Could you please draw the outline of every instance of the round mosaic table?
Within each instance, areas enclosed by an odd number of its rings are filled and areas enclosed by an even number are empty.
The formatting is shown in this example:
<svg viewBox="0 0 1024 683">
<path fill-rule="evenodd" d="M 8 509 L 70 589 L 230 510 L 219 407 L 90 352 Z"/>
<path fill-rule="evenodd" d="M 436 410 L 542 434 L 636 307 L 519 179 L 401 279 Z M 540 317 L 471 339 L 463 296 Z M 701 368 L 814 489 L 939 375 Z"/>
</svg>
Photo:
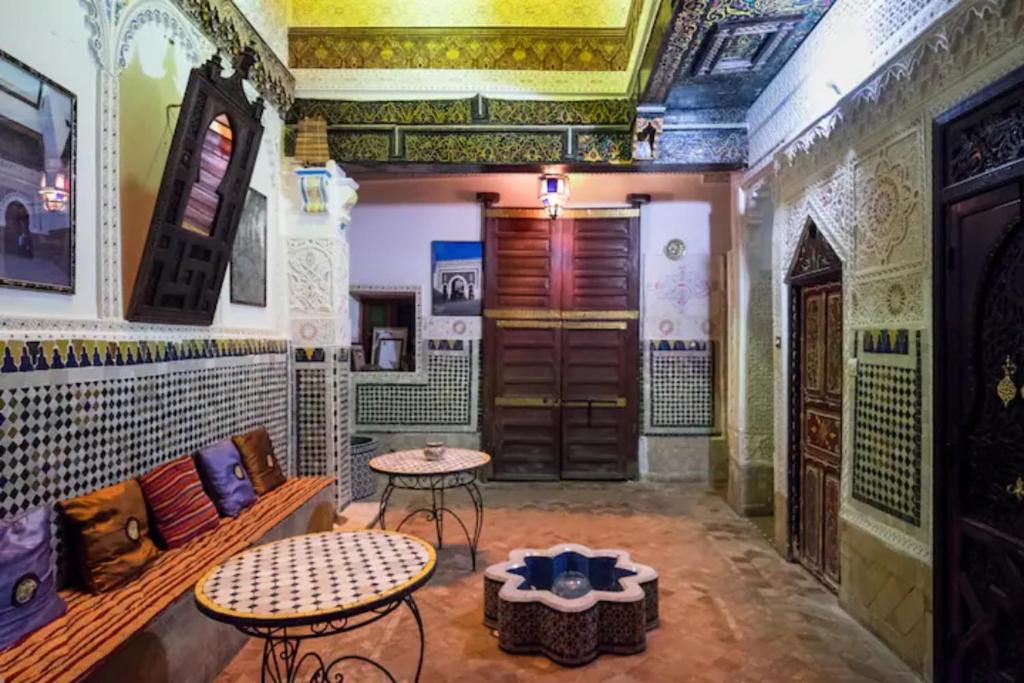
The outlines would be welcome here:
<svg viewBox="0 0 1024 683">
<path fill-rule="evenodd" d="M 405 604 L 413 614 L 419 631 L 419 656 L 415 679 L 419 680 L 424 658 L 424 629 L 412 594 L 429 580 L 436 567 L 435 551 L 428 543 L 411 536 L 390 531 L 366 530 L 349 532 L 330 532 L 302 535 L 259 546 L 232 557 L 202 576 L 193 592 L 199 610 L 212 619 L 230 624 L 247 635 L 263 639 L 262 682 L 292 683 L 307 671 L 310 681 L 324 682 L 344 679 L 338 668 L 347 662 L 361 662 L 377 668 L 392 682 L 397 681 L 384 666 L 364 656 L 348 655 L 329 661 L 314 651 L 298 652 L 304 640 L 344 633 L 374 623 Z"/>
<path fill-rule="evenodd" d="M 385 517 L 389 500 L 394 490 L 431 491 L 431 507 L 413 510 L 397 525 L 396 530 L 400 530 L 411 518 L 424 513 L 428 521 L 434 522 L 438 548 L 443 548 L 443 528 L 445 515 L 452 517 L 463 530 L 469 545 L 473 571 L 476 571 L 476 555 L 483 522 L 483 499 L 477 483 L 479 471 L 492 460 L 487 453 L 466 449 L 446 448 L 441 458 L 434 460 L 426 459 L 422 450 L 401 451 L 375 457 L 368 463 L 371 469 L 388 477 L 388 482 L 381 496 L 379 512 L 379 522 L 382 529 L 386 528 Z M 459 515 L 445 505 L 445 491 L 454 488 L 464 488 L 473 502 L 475 519 L 472 533 Z"/>
</svg>

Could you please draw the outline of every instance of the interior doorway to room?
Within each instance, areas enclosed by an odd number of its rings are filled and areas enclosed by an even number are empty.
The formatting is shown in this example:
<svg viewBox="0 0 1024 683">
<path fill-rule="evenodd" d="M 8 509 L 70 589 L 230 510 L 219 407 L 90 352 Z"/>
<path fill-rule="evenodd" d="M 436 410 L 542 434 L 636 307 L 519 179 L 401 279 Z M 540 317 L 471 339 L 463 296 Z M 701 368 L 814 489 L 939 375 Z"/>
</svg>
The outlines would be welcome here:
<svg viewBox="0 0 1024 683">
<path fill-rule="evenodd" d="M 935 627 L 936 681 L 1024 681 L 1024 492 L 1024 210 L 1024 148 L 1019 144 L 1024 123 L 1024 73 L 1023 69 L 941 116 L 934 125 L 935 230 L 934 234 L 935 394 Z"/>
<path fill-rule="evenodd" d="M 843 334 L 841 262 L 814 224 L 808 220 L 789 271 L 791 346 L 790 486 L 789 495 L 792 553 L 801 564 L 834 592 L 840 581 L 840 568 L 838 526 L 842 456 Z"/>
<path fill-rule="evenodd" d="M 552 221 L 542 209 L 486 209 L 484 313 L 484 440 L 493 458 L 496 479 L 625 479 L 637 473 L 639 378 L 639 208 L 568 210 Z"/>
</svg>

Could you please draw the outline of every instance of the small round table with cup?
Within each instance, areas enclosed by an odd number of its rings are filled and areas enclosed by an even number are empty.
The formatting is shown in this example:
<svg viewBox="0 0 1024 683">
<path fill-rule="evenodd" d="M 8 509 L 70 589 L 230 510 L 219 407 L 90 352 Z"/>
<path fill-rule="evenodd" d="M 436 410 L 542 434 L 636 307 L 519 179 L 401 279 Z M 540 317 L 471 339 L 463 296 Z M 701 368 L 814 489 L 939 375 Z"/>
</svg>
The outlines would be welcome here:
<svg viewBox="0 0 1024 683">
<path fill-rule="evenodd" d="M 475 571 L 478 543 L 483 524 L 483 498 L 477 483 L 480 470 L 490 463 L 491 459 L 487 453 L 459 448 L 447 448 L 437 442 L 428 442 L 424 449 L 401 451 L 378 456 L 369 461 L 369 467 L 375 472 L 385 475 L 388 479 L 380 500 L 379 523 L 381 530 L 386 528 L 386 513 L 390 498 L 395 490 L 430 491 L 430 507 L 421 507 L 409 512 L 394 529 L 399 532 L 405 524 L 418 515 L 424 514 L 428 522 L 434 522 L 438 549 L 443 548 L 444 517 L 449 516 L 456 521 L 465 534 L 469 547 L 473 571 Z M 472 501 L 475 519 L 471 531 L 458 514 L 444 503 L 447 490 L 464 487 Z"/>
</svg>

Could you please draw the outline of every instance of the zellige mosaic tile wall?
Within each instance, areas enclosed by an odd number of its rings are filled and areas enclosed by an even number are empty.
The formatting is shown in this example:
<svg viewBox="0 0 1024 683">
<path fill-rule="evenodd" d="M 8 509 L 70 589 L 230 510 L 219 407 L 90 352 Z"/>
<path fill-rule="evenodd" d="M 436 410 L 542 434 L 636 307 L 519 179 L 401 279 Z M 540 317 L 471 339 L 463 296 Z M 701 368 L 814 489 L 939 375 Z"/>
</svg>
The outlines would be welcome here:
<svg viewBox="0 0 1024 683">
<path fill-rule="evenodd" d="M 0 516 L 11 516 L 30 508 L 81 495 L 143 473 L 164 462 L 261 424 L 267 427 L 281 458 L 290 466 L 288 431 L 289 376 L 285 342 L 211 342 L 156 344 L 154 348 L 175 349 L 159 356 L 130 354 L 134 362 L 128 364 L 128 354 L 113 349 L 150 348 L 150 343 L 133 344 L 87 341 L 47 346 L 64 350 L 60 369 L 43 369 L 38 362 L 0 374 Z M 7 343 L 4 358 L 14 358 L 26 348 L 44 348 L 43 344 Z M 63 564 L 63 534 L 54 516 L 54 548 Z M 65 350 L 93 349 L 86 355 Z M 53 367 L 52 354 L 46 364 Z"/>
</svg>

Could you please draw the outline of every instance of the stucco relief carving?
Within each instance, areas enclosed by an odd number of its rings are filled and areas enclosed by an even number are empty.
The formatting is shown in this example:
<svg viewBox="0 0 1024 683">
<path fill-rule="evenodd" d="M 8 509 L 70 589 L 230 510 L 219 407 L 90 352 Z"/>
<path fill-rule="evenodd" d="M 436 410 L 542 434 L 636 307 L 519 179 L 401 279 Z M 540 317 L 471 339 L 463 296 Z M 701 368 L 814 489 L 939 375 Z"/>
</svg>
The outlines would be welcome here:
<svg viewBox="0 0 1024 683">
<path fill-rule="evenodd" d="M 856 266 L 858 271 L 906 263 L 918 263 L 924 258 L 923 247 L 924 211 L 921 139 L 918 130 L 914 130 L 856 163 L 855 180 L 856 251 Z"/>
<path fill-rule="evenodd" d="M 913 326 L 925 324 L 925 279 L 927 275 L 922 267 L 916 266 L 900 271 L 882 273 L 880 277 L 862 278 L 854 278 L 850 284 L 851 293 L 848 323 L 853 326 L 887 326 L 902 325 Z"/>
<path fill-rule="evenodd" d="M 287 244 L 288 254 L 288 280 L 290 309 L 297 312 L 316 313 L 333 313 L 333 239 L 327 239 L 289 239 Z"/>
<path fill-rule="evenodd" d="M 852 168 L 847 164 L 840 164 L 808 185 L 807 194 L 807 201 L 817 212 L 817 224 L 830 238 L 830 243 L 842 261 L 849 262 L 853 251 L 853 229 Z"/>
</svg>

